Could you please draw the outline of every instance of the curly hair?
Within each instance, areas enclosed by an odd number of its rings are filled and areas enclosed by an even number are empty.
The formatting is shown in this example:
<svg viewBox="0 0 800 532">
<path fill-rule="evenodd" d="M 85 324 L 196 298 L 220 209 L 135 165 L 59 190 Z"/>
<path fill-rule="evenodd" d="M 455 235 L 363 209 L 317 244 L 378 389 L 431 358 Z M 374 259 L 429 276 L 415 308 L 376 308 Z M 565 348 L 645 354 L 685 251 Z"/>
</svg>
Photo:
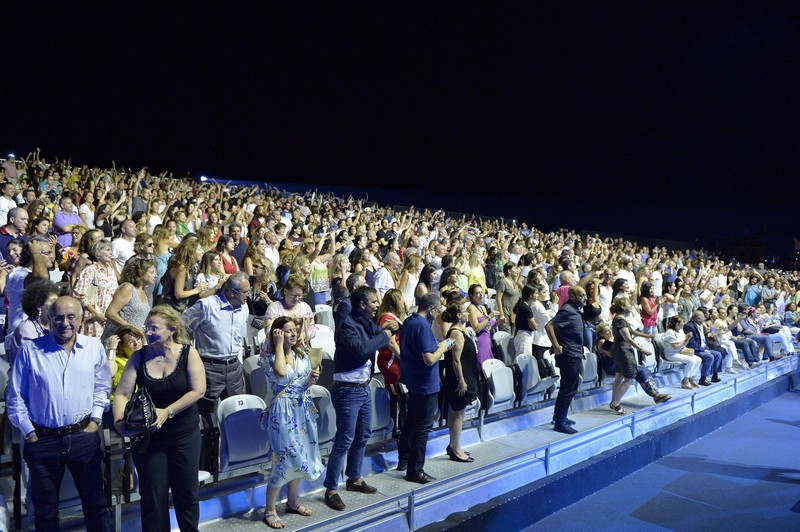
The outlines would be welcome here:
<svg viewBox="0 0 800 532">
<path fill-rule="evenodd" d="M 138 257 L 134 257 L 125 263 L 120 276 L 121 282 L 127 282 L 137 287 L 143 287 L 144 277 L 150 267 L 156 268 L 156 264 L 155 260 L 149 259 L 143 259 Z"/>
<path fill-rule="evenodd" d="M 23 292 L 21 298 L 21 306 L 26 315 L 34 319 L 39 318 L 40 308 L 52 294 L 58 296 L 59 292 L 58 286 L 51 282 L 46 280 L 39 280 L 30 284 Z"/>
</svg>

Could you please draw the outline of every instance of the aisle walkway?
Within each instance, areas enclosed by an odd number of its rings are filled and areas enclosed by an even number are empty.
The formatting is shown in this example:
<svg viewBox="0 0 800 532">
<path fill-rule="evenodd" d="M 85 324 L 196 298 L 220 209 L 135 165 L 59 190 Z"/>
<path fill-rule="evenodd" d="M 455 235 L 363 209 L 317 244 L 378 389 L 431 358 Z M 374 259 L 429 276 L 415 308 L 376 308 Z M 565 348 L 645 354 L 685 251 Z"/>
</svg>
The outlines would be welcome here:
<svg viewBox="0 0 800 532">
<path fill-rule="evenodd" d="M 622 531 L 705 530 L 721 532 L 731 530 L 788 531 L 800 530 L 800 392 L 788 392 L 746 414 L 705 437 L 529 527 L 529 531 Z"/>
</svg>

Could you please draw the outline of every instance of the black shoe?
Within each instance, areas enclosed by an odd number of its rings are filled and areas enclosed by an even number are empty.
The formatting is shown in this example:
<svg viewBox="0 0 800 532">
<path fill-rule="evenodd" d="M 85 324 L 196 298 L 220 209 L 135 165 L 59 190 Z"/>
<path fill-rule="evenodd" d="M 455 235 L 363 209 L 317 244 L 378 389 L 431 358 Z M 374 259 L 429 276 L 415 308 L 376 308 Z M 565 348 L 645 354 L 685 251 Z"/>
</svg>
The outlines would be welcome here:
<svg viewBox="0 0 800 532">
<path fill-rule="evenodd" d="M 326 492 L 324 497 L 326 505 L 330 508 L 334 510 L 341 511 L 346 508 L 345 504 L 337 493 L 330 494 Z"/>
<path fill-rule="evenodd" d="M 553 430 L 561 433 L 568 434 L 574 434 L 578 432 L 577 430 L 565 423 L 561 424 L 556 424 L 553 428 Z"/>
<path fill-rule="evenodd" d="M 406 471 L 408 467 L 408 460 L 403 459 L 399 459 L 398 464 L 396 468 L 397 471 Z"/>
<path fill-rule="evenodd" d="M 437 480 L 423 471 L 422 471 L 418 473 L 413 473 L 407 474 L 404 478 L 406 481 L 413 482 L 420 484 L 426 484 L 430 482 Z"/>
<path fill-rule="evenodd" d="M 362 480 L 361 484 L 357 484 L 349 479 L 346 482 L 346 490 L 358 492 L 368 494 L 373 494 L 377 492 L 377 488 L 370 486 Z"/>
<path fill-rule="evenodd" d="M 452 461 L 464 463 L 470 463 L 474 462 L 474 458 L 468 455 L 464 458 L 463 459 L 453 452 L 453 453 L 449 454 L 449 459 Z"/>
<path fill-rule="evenodd" d="M 446 452 L 448 456 L 452 456 L 454 452 L 451 446 L 449 444 L 446 448 Z M 470 456 L 470 453 L 466 451 L 463 452 L 468 456 Z"/>
<path fill-rule="evenodd" d="M 701 379 L 698 383 L 699 385 L 704 386 L 709 386 L 711 385 L 706 378 L 701 378 Z"/>
<path fill-rule="evenodd" d="M 714 383 L 721 382 L 721 380 L 716 373 L 712 377 L 711 382 Z"/>
<path fill-rule="evenodd" d="M 567 418 L 564 423 L 564 424 L 569 426 L 573 426 L 577 423 L 575 421 L 568 418 Z M 552 425 L 556 425 L 556 421 L 552 419 L 551 423 Z"/>
</svg>

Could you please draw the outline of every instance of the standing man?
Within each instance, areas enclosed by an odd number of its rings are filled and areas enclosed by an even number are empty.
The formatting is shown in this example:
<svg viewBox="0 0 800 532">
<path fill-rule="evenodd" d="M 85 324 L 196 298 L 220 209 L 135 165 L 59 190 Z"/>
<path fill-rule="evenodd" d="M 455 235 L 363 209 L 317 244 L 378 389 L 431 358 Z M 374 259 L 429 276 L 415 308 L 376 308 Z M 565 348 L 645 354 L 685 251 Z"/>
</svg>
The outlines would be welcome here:
<svg viewBox="0 0 800 532">
<path fill-rule="evenodd" d="M 24 243 L 28 239 L 24 234 L 26 230 L 29 218 L 26 210 L 19 207 L 15 207 L 9 210 L 7 217 L 8 223 L 0 227 L 0 258 L 7 260 L 6 255 L 6 250 L 9 242 L 14 239 L 21 239 Z"/>
<path fill-rule="evenodd" d="M 554 430 L 566 434 L 573 434 L 579 432 L 572 426 L 576 423 L 567 417 L 571 402 L 578 389 L 583 359 L 583 308 L 587 299 L 585 290 L 579 286 L 571 286 L 568 293 L 568 300 L 545 326 L 547 334 L 552 344 L 552 348 L 555 355 L 556 364 L 560 370 L 560 386 L 555 405 L 553 420 L 554 424 Z"/>
<path fill-rule="evenodd" d="M 236 272 L 228 278 L 219 293 L 199 300 L 184 312 L 183 317 L 189 331 L 193 334 L 196 347 L 204 364 L 206 372 L 206 394 L 198 403 L 201 412 L 205 417 L 212 411 L 217 400 L 244 393 L 243 370 L 241 360 L 249 313 L 246 301 L 250 286 L 246 272 Z"/>
<path fill-rule="evenodd" d="M 105 352 L 99 340 L 77 333 L 81 324 L 82 310 L 80 301 L 66 295 L 56 300 L 49 312 L 51 334 L 33 340 L 21 346 L 14 363 L 8 390 L 8 418 L 25 435 L 24 458 L 31 472 L 31 495 L 35 509 L 36 530 L 59 530 L 58 508 L 60 486 L 65 466 L 69 468 L 80 496 L 86 529 L 90 531 L 111 531 L 111 526 L 103 488 L 102 457 L 98 428 L 104 410 L 108 407 L 111 388 L 111 375 Z"/>
<path fill-rule="evenodd" d="M 431 291 L 420 299 L 417 312 L 405 320 L 400 331 L 400 353 L 401 381 L 408 389 L 408 406 L 398 447 L 399 462 L 397 469 L 401 471 L 408 470 L 404 478 L 408 481 L 423 484 L 436 480 L 424 471 L 427 442 L 437 408 L 440 383 L 438 363 L 447 349 L 447 340 L 437 343 L 427 317 L 436 313 L 441 305 L 440 295 Z"/>
<path fill-rule="evenodd" d="M 122 222 L 120 229 L 120 236 L 112 241 L 112 258 L 114 259 L 117 272 L 121 273 L 124 266 L 130 257 L 135 256 L 134 246 L 136 235 L 136 223 L 131 219 L 127 219 Z"/>
<path fill-rule="evenodd" d="M 0 197 L 0 226 L 6 225 L 8 222 L 7 218 L 10 210 L 16 208 L 17 206 L 15 199 L 16 193 L 16 186 L 12 183 L 8 181 L 3 183 L 2 194 Z"/>
<path fill-rule="evenodd" d="M 346 506 L 338 494 L 338 486 L 345 456 L 347 460 L 345 472 L 347 490 L 370 494 L 376 493 L 377 489 L 366 484 L 361 476 L 361 470 L 366 444 L 371 434 L 371 415 L 372 405 L 369 385 L 373 371 L 376 350 L 388 347 L 397 355 L 399 350 L 392 336 L 399 326 L 396 322 L 388 321 L 382 329 L 376 325 L 375 318 L 380 304 L 375 288 L 363 285 L 353 291 L 350 297 L 352 310 L 337 326 L 335 331 L 334 380 L 331 396 L 336 415 L 336 433 L 332 449 L 328 460 L 326 477 L 324 481 L 326 505 L 335 510 L 344 510 Z"/>
<path fill-rule="evenodd" d="M 399 271 L 402 266 L 402 262 L 398 254 L 393 251 L 389 251 L 384 258 L 382 267 L 375 272 L 373 283 L 378 293 L 379 300 L 382 300 L 384 295 L 388 290 L 396 288 L 397 284 L 397 278 Z"/>
<path fill-rule="evenodd" d="M 241 223 L 236 220 L 229 225 L 229 233 L 233 240 L 235 247 L 230 253 L 237 261 L 239 265 L 244 265 L 244 258 L 246 250 L 249 244 L 249 240 L 242 236 L 243 227 Z"/>
<path fill-rule="evenodd" d="M 689 339 L 687 347 L 694 349 L 694 354 L 701 357 L 701 377 L 699 384 L 703 386 L 709 386 L 713 383 L 721 382 L 717 374 L 722 368 L 723 353 L 718 350 L 709 348 L 703 326 L 705 319 L 704 311 L 696 310 L 692 314 L 691 321 L 684 324 L 684 331 Z M 710 374 L 711 376 L 711 382 L 707 381 Z"/>
</svg>

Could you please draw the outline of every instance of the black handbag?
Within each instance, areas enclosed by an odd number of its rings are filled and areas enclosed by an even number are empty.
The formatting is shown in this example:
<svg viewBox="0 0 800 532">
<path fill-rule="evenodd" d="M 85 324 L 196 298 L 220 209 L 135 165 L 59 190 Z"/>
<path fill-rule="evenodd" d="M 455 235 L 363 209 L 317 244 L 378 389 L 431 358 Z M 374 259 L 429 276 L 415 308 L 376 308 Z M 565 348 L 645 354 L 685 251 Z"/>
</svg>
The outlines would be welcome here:
<svg viewBox="0 0 800 532">
<path fill-rule="evenodd" d="M 142 453 L 146 450 L 149 443 L 151 425 L 156 419 L 156 410 L 151 398 L 147 389 L 137 385 L 137 390 L 126 405 L 124 415 L 124 423 L 127 431 L 137 433 L 131 439 L 132 444 L 138 452 Z"/>
</svg>

